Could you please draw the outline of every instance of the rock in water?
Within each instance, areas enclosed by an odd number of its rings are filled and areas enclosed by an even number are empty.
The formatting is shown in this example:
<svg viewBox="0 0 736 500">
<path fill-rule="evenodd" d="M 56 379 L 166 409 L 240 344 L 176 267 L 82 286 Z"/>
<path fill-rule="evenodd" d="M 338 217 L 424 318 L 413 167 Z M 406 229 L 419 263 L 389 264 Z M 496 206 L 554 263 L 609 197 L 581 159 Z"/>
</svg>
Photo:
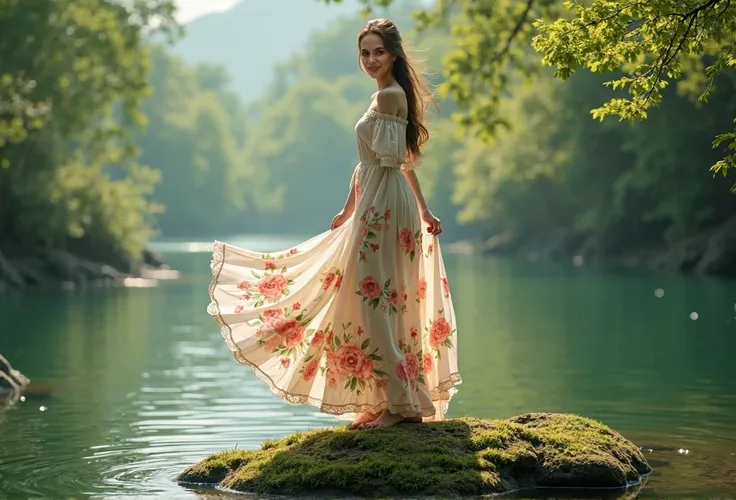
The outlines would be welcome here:
<svg viewBox="0 0 736 500">
<path fill-rule="evenodd" d="M 184 483 L 210 484 L 241 491 L 287 495 L 334 493 L 367 496 L 472 496 L 507 492 L 521 489 L 551 487 L 624 488 L 639 481 L 652 470 L 638 447 L 613 430 L 598 422 L 581 416 L 565 414 L 536 413 L 522 415 L 506 420 L 488 420 L 464 418 L 421 424 L 399 425 L 385 429 L 351 431 L 344 428 L 333 428 L 295 433 L 277 441 L 266 441 L 259 450 L 240 450 L 217 453 L 184 471 L 177 479 Z"/>
<path fill-rule="evenodd" d="M 5 357 L 0 354 L 0 391 L 15 390 L 20 390 L 29 384 L 30 380 L 17 370 L 12 367 Z"/>
</svg>

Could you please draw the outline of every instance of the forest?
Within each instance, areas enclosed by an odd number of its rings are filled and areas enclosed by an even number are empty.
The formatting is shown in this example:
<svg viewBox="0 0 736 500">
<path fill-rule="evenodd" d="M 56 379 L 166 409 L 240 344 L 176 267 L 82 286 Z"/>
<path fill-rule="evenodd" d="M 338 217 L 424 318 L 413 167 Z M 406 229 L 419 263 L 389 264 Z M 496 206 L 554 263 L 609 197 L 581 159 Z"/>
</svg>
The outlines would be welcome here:
<svg viewBox="0 0 736 500">
<path fill-rule="evenodd" d="M 536 258 L 569 259 L 736 277 L 736 199 L 732 169 L 736 152 L 736 7 L 726 0 L 685 0 L 675 13 L 667 0 L 624 3 L 599 0 L 577 3 L 554 0 L 435 1 L 431 6 L 410 0 L 365 2 L 371 16 L 392 17 L 437 92 L 438 107 L 429 107 L 430 138 L 419 175 L 433 212 L 443 220 L 445 239 L 484 252 Z M 53 2 L 0 1 L 0 255 L 0 289 L 43 281 L 43 274 L 72 275 L 69 258 L 103 264 L 122 273 L 136 273 L 141 263 L 158 264 L 146 249 L 152 238 L 209 239 L 249 233 L 311 235 L 325 230 L 345 199 L 356 156 L 353 126 L 367 106 L 376 84 L 358 69 L 356 35 L 366 18 L 363 13 L 330 21 L 286 60 L 275 61 L 270 82 L 256 100 L 245 100 L 233 90 L 227 68 L 209 63 L 190 64 L 170 50 L 169 41 L 187 35 L 174 20 L 175 7 L 170 0 L 135 1 L 124 4 L 110 0 L 60 0 Z"/>
</svg>

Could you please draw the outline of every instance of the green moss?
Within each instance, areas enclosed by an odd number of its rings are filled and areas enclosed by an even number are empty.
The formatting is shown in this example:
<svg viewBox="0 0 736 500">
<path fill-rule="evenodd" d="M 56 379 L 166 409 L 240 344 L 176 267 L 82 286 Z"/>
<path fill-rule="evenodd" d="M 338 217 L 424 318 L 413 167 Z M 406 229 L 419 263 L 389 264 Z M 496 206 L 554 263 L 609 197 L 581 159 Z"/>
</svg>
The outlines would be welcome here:
<svg viewBox="0 0 736 500">
<path fill-rule="evenodd" d="M 331 428 L 293 434 L 279 440 L 265 441 L 260 450 L 242 450 L 217 453 L 188 469 L 177 478 L 183 482 L 219 484 L 236 490 L 291 495 L 335 492 L 368 496 L 401 495 L 478 495 L 533 487 L 552 486 L 621 487 L 649 472 L 649 467 L 638 448 L 619 434 L 598 422 L 581 416 L 561 414 L 527 414 L 507 420 L 487 420 L 464 418 L 418 425 L 401 425 L 386 429 L 351 431 L 344 428 Z"/>
</svg>

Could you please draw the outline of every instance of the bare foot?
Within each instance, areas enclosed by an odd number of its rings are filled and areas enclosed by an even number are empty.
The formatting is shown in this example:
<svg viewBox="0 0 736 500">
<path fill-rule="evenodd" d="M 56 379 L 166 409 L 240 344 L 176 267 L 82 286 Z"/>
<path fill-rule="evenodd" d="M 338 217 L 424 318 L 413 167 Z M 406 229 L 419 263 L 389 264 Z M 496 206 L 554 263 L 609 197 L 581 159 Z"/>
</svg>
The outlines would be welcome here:
<svg viewBox="0 0 736 500">
<path fill-rule="evenodd" d="M 405 417 L 399 414 L 390 413 L 388 410 L 384 410 L 379 417 L 372 421 L 361 424 L 358 428 L 361 429 L 384 428 L 401 423 L 422 423 L 422 417 L 419 415 L 412 417 Z"/>
<path fill-rule="evenodd" d="M 373 421 L 379 417 L 380 413 L 360 412 L 353 422 L 347 427 L 350 429 L 356 429 L 362 424 L 368 423 Z"/>
</svg>

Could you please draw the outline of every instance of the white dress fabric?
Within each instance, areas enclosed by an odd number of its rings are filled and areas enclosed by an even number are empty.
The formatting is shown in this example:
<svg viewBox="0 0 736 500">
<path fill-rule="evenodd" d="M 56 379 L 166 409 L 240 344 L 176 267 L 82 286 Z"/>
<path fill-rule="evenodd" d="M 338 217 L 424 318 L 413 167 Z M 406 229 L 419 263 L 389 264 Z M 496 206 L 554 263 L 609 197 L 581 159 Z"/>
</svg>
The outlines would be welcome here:
<svg viewBox="0 0 736 500">
<path fill-rule="evenodd" d="M 370 110 L 355 125 L 360 162 L 353 172 L 356 194 L 355 213 L 346 223 L 281 252 L 261 253 L 216 241 L 213 250 L 209 313 L 219 323 L 223 337 L 238 362 L 250 367 L 275 395 L 292 403 L 307 403 L 318 407 L 323 412 L 343 418 L 353 418 L 357 412 L 386 410 L 406 416 L 422 415 L 427 420 L 441 420 L 461 378 L 458 370 L 456 321 L 438 238 L 427 233 L 409 183 L 400 170 L 415 167 L 406 163 L 406 120 Z"/>
</svg>

